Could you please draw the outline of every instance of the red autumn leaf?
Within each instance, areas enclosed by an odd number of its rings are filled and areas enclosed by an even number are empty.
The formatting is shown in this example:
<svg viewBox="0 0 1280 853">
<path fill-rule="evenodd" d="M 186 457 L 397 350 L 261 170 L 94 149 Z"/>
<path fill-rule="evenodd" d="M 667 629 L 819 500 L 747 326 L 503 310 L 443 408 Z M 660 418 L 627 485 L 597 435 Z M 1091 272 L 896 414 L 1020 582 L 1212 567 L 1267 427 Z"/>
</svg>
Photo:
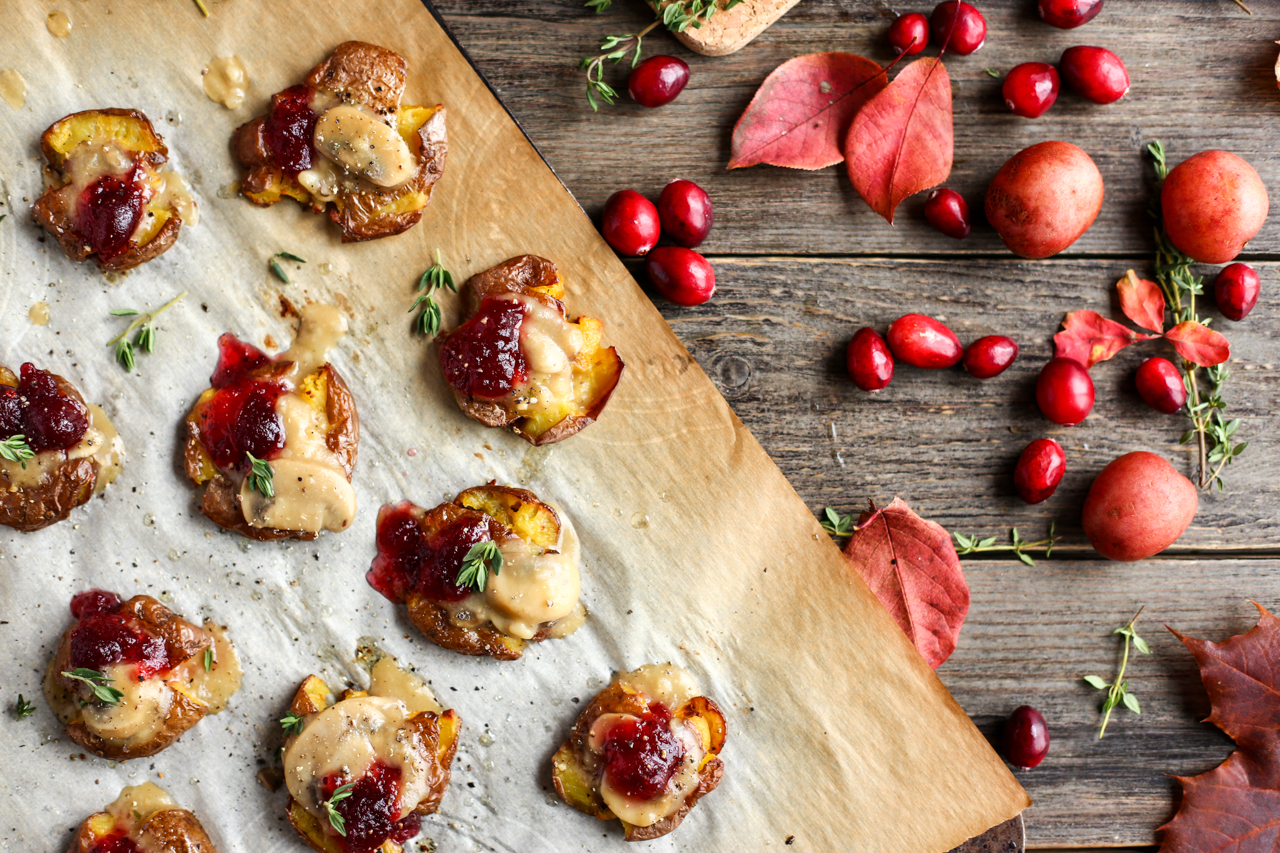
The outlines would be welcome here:
<svg viewBox="0 0 1280 853">
<path fill-rule="evenodd" d="M 954 134 L 949 76 L 941 60 L 927 57 L 916 60 L 905 67 L 887 87 L 870 99 L 854 119 L 845 146 L 847 169 L 853 186 L 872 209 L 892 224 L 896 206 L 909 195 L 945 182 L 952 168 Z"/>
<path fill-rule="evenodd" d="M 844 550 L 845 555 L 885 608 L 901 627 L 930 666 L 936 669 L 954 650 L 970 601 L 969 590 L 949 534 L 939 525 L 920 518 L 898 497 L 888 507 L 865 514 Z"/>
<path fill-rule="evenodd" d="M 1055 335 L 1056 357 L 1073 359 L 1087 368 L 1092 367 L 1095 363 L 1109 359 L 1126 346 L 1141 340 L 1151 340 L 1159 336 L 1139 333 L 1117 322 L 1104 317 L 1092 310 L 1069 312 L 1063 320 L 1063 330 Z"/>
<path fill-rule="evenodd" d="M 843 161 L 842 145 L 853 117 L 868 99 L 887 86 L 887 74 L 877 63 L 856 55 L 831 51 L 797 57 L 782 64 L 767 77 L 734 127 L 729 169 L 747 167 L 761 163 L 814 171 Z"/>
<path fill-rule="evenodd" d="M 1230 851 L 1234 853 L 1274 853 L 1280 834 L 1280 620 L 1255 603 L 1260 615 L 1258 624 L 1244 635 L 1232 637 L 1220 644 L 1189 637 L 1170 629 L 1189 649 L 1197 662 L 1213 708 L 1208 720 L 1236 740 L 1238 748 L 1220 767 L 1195 777 L 1177 777 L 1182 785 L 1182 801 L 1175 817 L 1163 827 L 1161 853 L 1203 853 L 1207 851 Z"/>
<path fill-rule="evenodd" d="M 1128 270 L 1125 278 L 1116 283 L 1122 310 L 1129 319 L 1142 328 L 1159 333 L 1163 331 L 1164 318 L 1166 303 L 1162 292 L 1158 284 L 1152 281 L 1138 278 L 1133 270 Z"/>
<path fill-rule="evenodd" d="M 1164 336 L 1184 359 L 1203 367 L 1213 366 L 1224 362 L 1230 357 L 1230 344 L 1225 336 L 1199 323 L 1192 321 L 1185 321 L 1168 330 Z"/>
</svg>

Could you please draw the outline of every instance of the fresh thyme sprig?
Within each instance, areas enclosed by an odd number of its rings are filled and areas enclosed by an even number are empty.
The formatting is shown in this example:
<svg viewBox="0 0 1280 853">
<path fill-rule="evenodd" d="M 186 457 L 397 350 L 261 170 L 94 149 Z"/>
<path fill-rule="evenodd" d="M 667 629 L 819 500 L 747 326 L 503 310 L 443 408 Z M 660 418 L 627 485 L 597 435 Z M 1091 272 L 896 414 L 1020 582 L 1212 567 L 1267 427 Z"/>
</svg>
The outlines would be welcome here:
<svg viewBox="0 0 1280 853">
<path fill-rule="evenodd" d="M 858 528 L 853 522 L 853 515 L 840 515 L 833 507 L 828 506 L 824 508 L 824 517 L 820 522 L 822 529 L 830 535 L 838 537 L 851 536 Z"/>
<path fill-rule="evenodd" d="M 452 292 L 457 292 L 452 274 L 443 266 L 439 249 L 436 249 L 436 262 L 421 275 L 417 285 L 418 295 L 408 312 L 412 313 L 425 303 L 421 312 L 414 322 L 414 328 L 420 334 L 433 337 L 439 333 L 441 322 L 441 308 L 432 295 L 435 291 L 447 289 Z"/>
<path fill-rule="evenodd" d="M 1035 567 L 1035 561 L 1026 551 L 1044 549 L 1044 557 L 1049 558 L 1056 541 L 1056 523 L 1051 522 L 1047 538 L 1036 541 L 1023 540 L 1017 528 L 1010 529 L 1009 542 L 1006 544 L 998 544 L 998 537 L 992 536 L 983 538 L 967 536 L 958 532 L 952 532 L 958 555 L 995 551 L 1012 551 L 1020 561 L 1029 566 Z"/>
<path fill-rule="evenodd" d="M 15 719 L 20 720 L 34 713 L 35 708 L 34 704 L 25 699 L 23 695 L 19 694 L 13 709 Z"/>
<path fill-rule="evenodd" d="M 464 587 L 470 587 L 481 593 L 484 589 L 489 570 L 496 576 L 500 573 L 504 556 L 492 540 L 473 544 L 465 556 L 457 578 L 457 585 Z"/>
<path fill-rule="evenodd" d="M 352 781 L 343 785 L 336 789 L 328 800 L 323 803 L 330 823 L 342 836 L 346 838 L 345 819 L 337 810 L 335 804 L 351 796 L 356 781 Z"/>
<path fill-rule="evenodd" d="M 271 498 L 275 495 L 273 483 L 274 472 L 271 466 L 266 460 L 258 458 L 246 451 L 246 455 L 251 465 L 249 476 L 250 488 L 257 491 L 267 498 Z"/>
<path fill-rule="evenodd" d="M 1222 471 L 1247 448 L 1249 442 L 1233 443 L 1233 438 L 1240 424 L 1240 419 L 1227 420 L 1221 390 L 1230 374 L 1224 363 L 1205 368 L 1206 384 L 1202 389 L 1198 378 L 1200 368 L 1190 360 L 1179 359 L 1188 396 L 1185 413 L 1193 425 L 1181 438 L 1181 443 L 1197 442 L 1198 485 L 1201 490 L 1211 489 L 1215 484 L 1220 492 L 1223 488 Z M 1177 324 L 1191 320 L 1208 326 L 1212 319 L 1198 316 L 1196 310 L 1196 296 L 1203 296 L 1203 278 L 1192 274 L 1189 266 L 1195 261 L 1174 247 L 1167 237 L 1157 204 L 1152 211 L 1156 221 L 1156 275 Z M 1161 186 L 1169 172 L 1162 143 L 1155 141 L 1147 146 Z"/>
<path fill-rule="evenodd" d="M 1103 705 L 1104 716 L 1098 734 L 1099 740 L 1103 737 L 1112 712 L 1117 705 L 1122 704 L 1137 715 L 1141 713 L 1140 705 L 1136 697 L 1128 690 L 1128 683 L 1124 678 L 1129 658 L 1130 642 L 1141 654 L 1150 654 L 1150 649 L 1146 641 L 1137 634 L 1134 625 L 1145 607 L 1144 604 L 1126 625 L 1114 630 L 1113 634 L 1121 634 L 1124 638 L 1123 654 L 1118 673 L 1113 682 L 1107 682 L 1097 676 L 1090 675 L 1083 678 L 1086 683 L 1099 690 L 1107 690 L 1107 697 Z"/>
<path fill-rule="evenodd" d="M 301 732 L 304 726 L 304 721 L 302 716 L 290 713 L 279 721 L 286 736 L 297 734 Z"/>
<path fill-rule="evenodd" d="M 123 692 L 112 686 L 112 680 L 101 672 L 85 668 L 76 668 L 69 672 L 65 671 L 61 673 L 62 676 L 83 682 L 89 685 L 95 697 L 105 704 L 113 706 L 120 705 L 123 698 Z"/>
<path fill-rule="evenodd" d="M 28 467 L 25 461 L 34 457 L 34 452 L 26 440 L 24 434 L 16 434 L 6 439 L 0 440 L 0 458 L 13 462 L 19 462 L 24 470 Z"/>
<path fill-rule="evenodd" d="M 304 259 L 292 253 L 286 251 L 282 251 L 271 256 L 268 264 L 271 271 L 276 277 L 286 284 L 291 284 L 291 281 L 277 259 L 283 259 L 303 264 L 307 263 Z"/>
<path fill-rule="evenodd" d="M 154 353 L 156 341 L 155 319 L 188 294 L 184 291 L 157 310 L 149 313 L 144 313 L 132 308 L 115 309 L 108 312 L 113 316 L 133 316 L 138 317 L 121 334 L 107 342 L 108 347 L 114 345 L 116 358 L 127 371 L 132 372 L 136 365 L 135 346 L 147 352 Z M 129 341 L 130 334 L 134 334 L 133 340 Z"/>
</svg>

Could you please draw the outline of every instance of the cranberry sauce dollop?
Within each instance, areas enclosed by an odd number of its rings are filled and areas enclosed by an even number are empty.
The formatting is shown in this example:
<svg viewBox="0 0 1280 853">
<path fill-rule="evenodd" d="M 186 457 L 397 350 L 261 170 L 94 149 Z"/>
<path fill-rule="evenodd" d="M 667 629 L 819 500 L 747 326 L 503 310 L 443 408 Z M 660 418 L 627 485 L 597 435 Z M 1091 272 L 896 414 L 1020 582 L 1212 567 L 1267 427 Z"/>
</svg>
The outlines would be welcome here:
<svg viewBox="0 0 1280 853">
<path fill-rule="evenodd" d="M 169 659 L 165 642 L 161 638 L 139 630 L 130 624 L 130 620 L 119 612 L 121 601 L 114 593 L 94 589 L 77 595 L 72 599 L 71 608 L 80 624 L 72 630 L 70 641 L 70 664 L 72 669 L 85 668 L 102 672 L 105 667 L 121 663 L 135 663 L 138 667 L 138 678 L 144 679 L 169 670 L 176 664 Z"/>
<path fill-rule="evenodd" d="M 284 423 L 275 410 L 276 402 L 287 390 L 282 383 L 258 378 L 250 375 L 254 369 L 272 360 L 262 351 L 225 333 L 219 339 L 219 360 L 210 381 L 216 392 L 200 412 L 202 441 L 216 464 L 221 469 L 249 467 L 246 453 L 267 461 L 279 455 L 285 444 Z"/>
<path fill-rule="evenodd" d="M 608 730 L 604 739 L 604 771 L 613 786 L 627 795 L 640 800 L 652 800 L 663 794 L 684 756 L 684 745 L 670 729 L 671 712 L 659 703 L 650 703 L 648 716 L 621 721 Z"/>
<path fill-rule="evenodd" d="M 420 831 L 420 818 L 412 813 L 402 820 L 398 820 L 401 776 L 401 770 L 379 761 L 374 763 L 366 773 L 357 780 L 347 796 L 333 806 L 344 821 L 345 836 L 335 839 L 347 853 L 368 853 L 377 849 L 389 838 L 401 845 Z M 350 780 L 336 775 L 325 777 L 321 785 L 321 793 L 325 801 L 329 800 L 337 789 Z"/>
<path fill-rule="evenodd" d="M 120 830 L 112 833 L 95 843 L 93 847 L 89 849 L 88 853 L 142 853 L 141 848 L 127 836 L 124 831 Z"/>
<path fill-rule="evenodd" d="M 147 189 L 138 178 L 138 170 L 136 166 L 127 176 L 104 175 L 82 191 L 76 210 L 76 229 L 89 246 L 90 250 L 104 260 L 117 256 L 128 248 L 130 239 L 142 216 Z"/>
<path fill-rule="evenodd" d="M 503 397 L 528 379 L 528 366 L 520 345 L 520 328 L 529 309 L 518 300 L 489 297 L 483 300 L 477 313 L 448 337 L 441 348 L 440 359 L 445 377 L 451 386 L 474 397 L 496 399 Z"/>
<path fill-rule="evenodd" d="M 263 137 L 276 166 L 292 176 L 311 168 L 319 158 L 313 143 L 315 126 L 319 116 L 309 107 L 313 92 L 309 86 L 297 85 L 273 95 L 271 109 L 263 127 Z"/>
<path fill-rule="evenodd" d="M 51 374 L 34 367 L 32 363 L 24 363 L 21 367 L 18 387 L 0 386 L 0 438 L 9 438 L 15 435 L 23 435 L 30 448 L 37 453 L 48 450 L 69 450 L 81 441 L 89 427 L 87 408 L 82 403 L 63 394 Z"/>
<path fill-rule="evenodd" d="M 405 501 L 397 505 L 383 508 L 379 514 L 377 533 L 377 555 L 366 577 L 371 586 L 391 601 L 402 603 L 413 591 L 437 602 L 457 602 L 467 597 L 470 588 L 457 584 L 457 577 L 466 555 L 472 546 L 492 539 L 488 517 L 473 513 L 457 519 L 428 538 L 413 503 Z"/>
</svg>

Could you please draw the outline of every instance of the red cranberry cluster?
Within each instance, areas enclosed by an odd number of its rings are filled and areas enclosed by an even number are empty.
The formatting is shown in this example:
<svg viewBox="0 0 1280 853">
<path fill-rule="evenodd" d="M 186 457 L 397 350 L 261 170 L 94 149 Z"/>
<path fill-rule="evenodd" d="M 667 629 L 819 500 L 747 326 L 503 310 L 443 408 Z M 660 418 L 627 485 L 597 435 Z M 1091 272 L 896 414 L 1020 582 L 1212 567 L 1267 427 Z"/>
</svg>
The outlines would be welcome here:
<svg viewBox="0 0 1280 853">
<path fill-rule="evenodd" d="M 84 404 L 63 394 L 52 374 L 37 368 L 32 363 L 24 363 L 20 369 L 20 378 L 18 387 L 0 386 L 0 440 L 22 435 L 31 450 L 37 453 L 49 450 L 69 450 L 80 442 L 88 429 L 88 412 Z"/>
<path fill-rule="evenodd" d="M 622 256 L 645 257 L 647 275 L 662 296 L 679 305 L 692 306 L 706 303 L 715 293 L 714 269 L 704 257 L 693 249 L 705 240 L 713 224 L 713 210 L 708 194 L 694 182 L 678 179 L 670 182 L 664 189 L 656 206 L 641 194 L 629 189 L 616 192 L 606 201 L 602 222 L 602 233 L 609 245 Z M 657 247 L 658 240 L 664 234 L 677 245 Z"/>
<path fill-rule="evenodd" d="M 870 326 L 857 330 L 846 351 L 846 365 L 850 376 L 858 387 L 865 391 L 873 392 L 886 388 L 893 376 L 895 359 L 912 366 L 928 369 L 946 369 L 961 363 L 967 372 L 979 379 L 993 378 L 1009 367 L 1018 356 L 1018 344 L 1009 337 L 996 335 L 984 336 L 963 347 L 955 333 L 936 319 L 920 314 L 907 314 L 891 323 L 884 338 Z"/>
<path fill-rule="evenodd" d="M 985 42 L 987 28 L 985 20 L 981 13 L 971 4 L 957 0 L 948 0 L 937 5 L 928 19 L 921 13 L 902 14 L 891 24 L 888 37 L 894 52 L 901 55 L 912 56 L 921 53 L 930 44 L 930 39 L 948 52 L 961 56 L 967 56 L 979 50 Z"/>
</svg>

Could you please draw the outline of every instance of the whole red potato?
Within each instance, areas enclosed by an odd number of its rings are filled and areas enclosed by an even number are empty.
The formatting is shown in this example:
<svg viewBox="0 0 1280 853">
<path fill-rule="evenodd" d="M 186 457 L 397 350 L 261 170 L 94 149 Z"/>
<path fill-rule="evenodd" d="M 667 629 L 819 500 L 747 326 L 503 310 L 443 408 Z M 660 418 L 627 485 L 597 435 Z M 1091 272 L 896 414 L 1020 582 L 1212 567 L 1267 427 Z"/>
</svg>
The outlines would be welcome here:
<svg viewBox="0 0 1280 853">
<path fill-rule="evenodd" d="M 1190 524 L 1198 509 L 1198 493 L 1192 482 L 1179 473 L 1163 457 L 1139 450 L 1112 460 L 1096 477 L 1084 502 L 1082 523 L 1085 534 L 1096 551 L 1108 559 L 1120 561 L 1135 561 L 1156 555 L 1174 543 Z"/>
<path fill-rule="evenodd" d="M 985 205 L 987 218 L 1010 251 L 1024 258 L 1041 259 L 1059 253 L 1075 242 L 1092 224 L 1100 211 L 1104 194 L 1103 178 L 1090 156 L 1076 145 L 1060 141 L 1045 141 L 1029 147 L 1015 155 L 1002 166 L 989 185 Z"/>
<path fill-rule="evenodd" d="M 1219 264 L 1231 261 L 1258 232 L 1266 219 L 1269 207 L 1268 193 L 1260 177 L 1251 165 L 1236 155 L 1222 150 L 1210 150 L 1192 156 L 1171 170 L 1166 177 L 1161 194 L 1161 210 L 1165 229 L 1171 242 L 1182 252 L 1201 263 Z"/>
</svg>

